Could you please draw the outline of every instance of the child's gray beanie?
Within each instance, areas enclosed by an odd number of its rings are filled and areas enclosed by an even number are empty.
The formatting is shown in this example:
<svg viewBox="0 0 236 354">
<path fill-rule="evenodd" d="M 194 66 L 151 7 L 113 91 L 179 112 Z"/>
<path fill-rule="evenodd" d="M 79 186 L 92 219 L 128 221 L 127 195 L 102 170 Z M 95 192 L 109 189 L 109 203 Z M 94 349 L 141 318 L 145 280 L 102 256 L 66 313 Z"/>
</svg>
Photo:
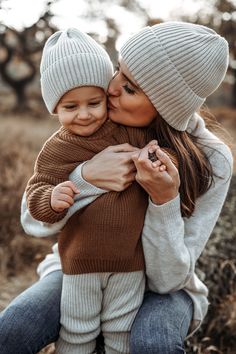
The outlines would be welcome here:
<svg viewBox="0 0 236 354">
<path fill-rule="evenodd" d="M 109 57 L 105 50 L 94 40 L 86 34 L 75 28 L 70 28 L 65 30 L 55 32 L 47 41 L 44 47 L 40 66 L 42 95 L 45 103 L 50 113 L 54 113 L 57 104 L 63 95 L 70 90 L 77 87 L 86 86 L 94 86 L 103 88 L 106 91 L 113 74 L 113 66 Z"/>
<path fill-rule="evenodd" d="M 121 56 L 133 78 L 148 97 L 156 109 L 167 123 L 178 131 L 185 131 L 189 121 L 195 111 L 198 110 L 208 96 L 215 91 L 222 81 L 226 73 L 228 62 L 228 44 L 226 40 L 211 29 L 204 26 L 181 22 L 165 22 L 167 23 L 158 24 L 151 27 L 146 27 L 131 37 L 122 47 L 120 51 Z"/>
</svg>

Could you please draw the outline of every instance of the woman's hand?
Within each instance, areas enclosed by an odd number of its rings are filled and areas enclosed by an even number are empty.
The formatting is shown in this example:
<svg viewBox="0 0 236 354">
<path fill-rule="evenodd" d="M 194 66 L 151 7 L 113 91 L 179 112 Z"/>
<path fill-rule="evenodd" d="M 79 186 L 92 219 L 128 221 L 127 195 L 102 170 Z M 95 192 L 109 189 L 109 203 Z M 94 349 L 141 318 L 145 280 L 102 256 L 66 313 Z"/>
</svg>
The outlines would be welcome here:
<svg viewBox="0 0 236 354">
<path fill-rule="evenodd" d="M 162 150 L 157 146 L 155 147 L 148 145 L 139 152 L 134 153 L 132 157 L 137 170 L 136 180 L 146 191 L 149 195 L 153 203 L 159 205 L 163 204 L 175 198 L 179 192 L 180 180 L 178 171 L 168 155 Z M 156 162 L 152 162 L 149 158 L 149 152 L 153 153 L 154 151 L 158 159 Z"/>
<path fill-rule="evenodd" d="M 132 159 L 132 156 L 134 153 L 139 151 L 139 149 L 128 144 L 119 144 L 121 145 L 111 146 L 105 149 L 96 155 L 89 161 L 85 163 L 82 169 L 82 174 L 84 179 L 97 187 L 111 191 L 121 191 L 127 188 L 135 180 L 136 170 L 135 166 Z"/>
</svg>

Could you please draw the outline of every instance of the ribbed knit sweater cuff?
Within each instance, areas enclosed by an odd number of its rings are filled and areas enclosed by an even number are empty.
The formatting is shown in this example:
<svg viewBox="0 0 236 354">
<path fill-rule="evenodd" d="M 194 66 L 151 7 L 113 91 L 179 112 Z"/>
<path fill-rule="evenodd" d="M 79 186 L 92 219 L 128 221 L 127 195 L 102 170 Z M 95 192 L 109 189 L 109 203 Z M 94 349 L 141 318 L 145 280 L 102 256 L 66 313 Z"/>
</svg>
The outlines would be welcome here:
<svg viewBox="0 0 236 354">
<path fill-rule="evenodd" d="M 164 222 L 168 224 L 168 223 L 172 223 L 172 221 L 176 221 L 177 218 L 180 218 L 181 214 L 180 207 L 180 195 L 178 194 L 175 198 L 166 203 L 161 205 L 157 205 L 152 202 L 150 198 L 149 197 L 149 201 L 148 210 L 149 216 L 154 223 L 155 224 L 159 222 L 163 223 Z"/>
<path fill-rule="evenodd" d="M 51 198 L 52 188 L 48 188 L 42 195 L 42 193 L 41 189 L 34 191 L 28 200 L 28 206 L 30 213 L 33 217 L 35 219 L 44 222 L 52 224 L 59 221 L 64 218 L 67 212 L 67 209 L 60 213 L 58 213 L 52 209 L 50 201 L 51 201 Z M 34 206 L 36 205 L 37 207 Z"/>
<path fill-rule="evenodd" d="M 80 198 L 82 194 L 83 195 L 87 197 L 90 196 L 99 195 L 107 192 L 106 190 L 99 188 L 91 184 L 85 180 L 83 178 L 82 173 L 82 169 L 84 165 L 87 161 L 85 161 L 73 170 L 73 172 L 69 175 L 69 179 L 73 182 L 80 191 Z"/>
</svg>

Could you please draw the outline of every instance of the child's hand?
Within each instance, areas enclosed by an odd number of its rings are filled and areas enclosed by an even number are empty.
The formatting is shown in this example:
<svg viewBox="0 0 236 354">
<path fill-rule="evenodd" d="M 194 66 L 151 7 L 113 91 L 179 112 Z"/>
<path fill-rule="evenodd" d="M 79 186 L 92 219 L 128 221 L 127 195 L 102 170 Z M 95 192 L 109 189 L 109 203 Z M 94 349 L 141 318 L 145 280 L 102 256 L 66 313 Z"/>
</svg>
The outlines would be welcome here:
<svg viewBox="0 0 236 354">
<path fill-rule="evenodd" d="M 53 190 L 51 196 L 51 208 L 56 212 L 61 212 L 68 208 L 74 204 L 74 195 L 80 193 L 80 192 L 76 187 L 71 181 L 66 181 L 57 185 Z"/>
</svg>

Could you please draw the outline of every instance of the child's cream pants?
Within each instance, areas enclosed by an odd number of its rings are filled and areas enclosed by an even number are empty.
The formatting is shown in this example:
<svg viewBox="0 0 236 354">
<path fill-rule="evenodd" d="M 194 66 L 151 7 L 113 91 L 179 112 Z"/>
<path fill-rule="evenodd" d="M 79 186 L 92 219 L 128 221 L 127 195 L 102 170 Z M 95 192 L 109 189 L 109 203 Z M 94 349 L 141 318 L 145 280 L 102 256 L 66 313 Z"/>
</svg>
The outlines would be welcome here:
<svg viewBox="0 0 236 354">
<path fill-rule="evenodd" d="M 77 275 L 64 275 L 61 302 L 61 328 L 59 340 L 56 344 L 56 354 L 91 354 L 95 349 L 97 336 L 102 331 L 104 337 L 105 349 L 106 354 L 129 354 L 129 341 L 131 325 L 142 302 L 145 288 L 145 276 L 143 271 L 137 271 L 128 273 L 96 273 Z"/>
</svg>

